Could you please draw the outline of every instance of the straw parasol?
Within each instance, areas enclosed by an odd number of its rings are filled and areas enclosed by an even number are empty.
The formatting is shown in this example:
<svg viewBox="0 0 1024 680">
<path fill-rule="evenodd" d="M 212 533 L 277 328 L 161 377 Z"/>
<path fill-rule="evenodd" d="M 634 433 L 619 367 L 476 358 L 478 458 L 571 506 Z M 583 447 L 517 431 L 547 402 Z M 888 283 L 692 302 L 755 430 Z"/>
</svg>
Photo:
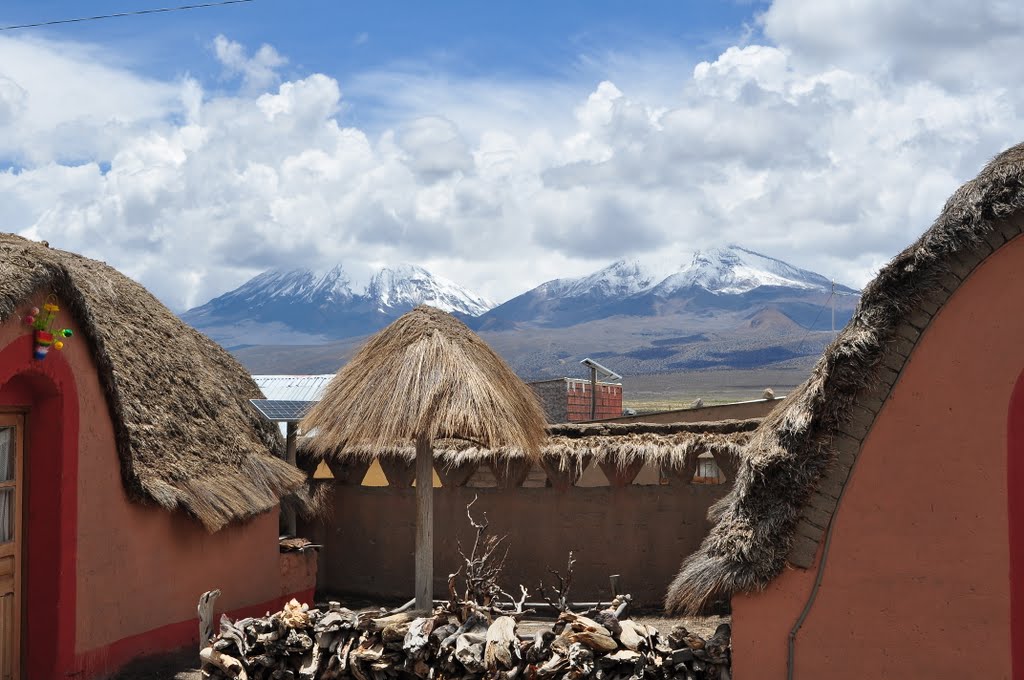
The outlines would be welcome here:
<svg viewBox="0 0 1024 680">
<path fill-rule="evenodd" d="M 303 487 L 304 475 L 273 454 L 281 448 L 280 433 L 249 406 L 248 399 L 263 396 L 246 371 L 228 352 L 186 324 L 137 283 L 106 264 L 11 234 L 0 233 L 0 324 L 28 310 L 31 300 L 51 293 L 61 301 L 62 313 L 76 321 L 82 334 L 74 341 L 86 343 L 106 398 L 106 404 L 113 425 L 124 486 L 133 500 L 151 502 L 169 510 L 183 509 L 198 519 L 211 532 L 270 510 L 285 496 Z"/>
<path fill-rule="evenodd" d="M 308 448 L 314 456 L 329 454 L 376 455 L 396 446 L 415 442 L 417 502 L 416 565 L 416 606 L 420 609 L 432 608 L 433 440 L 443 438 L 467 439 L 486 447 L 508 446 L 521 450 L 526 456 L 536 457 L 545 438 L 545 417 L 534 395 L 501 358 L 461 322 L 449 314 L 425 305 L 410 311 L 372 337 L 328 385 L 322 399 L 300 424 L 305 432 L 317 431 Z"/>
</svg>

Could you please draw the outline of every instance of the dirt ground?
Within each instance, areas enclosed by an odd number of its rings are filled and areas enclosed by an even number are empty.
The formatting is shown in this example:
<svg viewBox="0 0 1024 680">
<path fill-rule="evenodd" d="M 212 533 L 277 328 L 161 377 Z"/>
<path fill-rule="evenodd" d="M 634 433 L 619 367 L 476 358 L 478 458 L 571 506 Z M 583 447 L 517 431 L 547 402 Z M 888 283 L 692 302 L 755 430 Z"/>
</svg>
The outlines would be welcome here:
<svg viewBox="0 0 1024 680">
<path fill-rule="evenodd" d="M 121 670 L 112 680 L 201 680 L 202 676 L 198 668 L 198 659 L 197 650 L 191 647 L 174 653 L 151 657 L 133 662 Z M 718 625 L 730 622 L 730 616 L 688 617 L 671 618 L 652 614 L 638 613 L 633 619 L 657 628 L 661 633 L 666 634 L 676 625 L 681 625 L 705 638 L 713 634 Z M 526 620 L 520 626 L 520 633 L 529 634 L 550 626 L 551 618 L 541 618 L 534 620 Z"/>
</svg>

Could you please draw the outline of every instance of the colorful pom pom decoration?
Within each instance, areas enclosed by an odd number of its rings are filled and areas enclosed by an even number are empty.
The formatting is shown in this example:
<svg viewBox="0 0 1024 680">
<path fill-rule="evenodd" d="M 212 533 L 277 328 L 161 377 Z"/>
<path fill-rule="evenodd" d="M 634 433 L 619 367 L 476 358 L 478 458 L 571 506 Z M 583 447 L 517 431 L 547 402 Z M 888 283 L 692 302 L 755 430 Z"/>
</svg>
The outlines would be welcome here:
<svg viewBox="0 0 1024 680">
<path fill-rule="evenodd" d="M 56 337 L 71 338 L 74 332 L 68 328 L 56 330 L 53 327 L 60 309 L 55 300 L 51 302 L 51 295 L 41 310 L 34 306 L 24 318 L 25 323 L 31 326 L 34 330 L 34 343 L 33 358 L 40 361 L 46 358 L 51 348 L 58 351 L 63 350 L 64 342 Z"/>
</svg>

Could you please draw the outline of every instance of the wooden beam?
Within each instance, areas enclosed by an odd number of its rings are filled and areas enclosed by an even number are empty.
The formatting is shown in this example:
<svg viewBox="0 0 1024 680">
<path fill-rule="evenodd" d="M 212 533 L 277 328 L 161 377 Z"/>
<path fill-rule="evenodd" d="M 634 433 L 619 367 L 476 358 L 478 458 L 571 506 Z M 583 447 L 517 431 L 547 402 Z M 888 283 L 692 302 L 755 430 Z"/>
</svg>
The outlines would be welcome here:
<svg viewBox="0 0 1024 680">
<path fill-rule="evenodd" d="M 433 607 L 433 453 L 430 439 L 422 433 L 416 439 L 416 506 L 417 510 L 415 556 L 415 597 L 417 610 L 429 612 Z"/>
<path fill-rule="evenodd" d="M 296 466 L 297 438 L 297 423 L 293 422 L 288 422 L 286 432 L 286 452 L 287 460 L 292 466 Z M 282 506 L 282 513 L 285 533 L 291 536 L 296 536 L 297 526 L 296 514 L 294 507 Z"/>
<path fill-rule="evenodd" d="M 597 390 L 598 384 L 596 367 L 591 366 L 591 399 L 590 420 L 595 420 L 597 411 Z"/>
</svg>

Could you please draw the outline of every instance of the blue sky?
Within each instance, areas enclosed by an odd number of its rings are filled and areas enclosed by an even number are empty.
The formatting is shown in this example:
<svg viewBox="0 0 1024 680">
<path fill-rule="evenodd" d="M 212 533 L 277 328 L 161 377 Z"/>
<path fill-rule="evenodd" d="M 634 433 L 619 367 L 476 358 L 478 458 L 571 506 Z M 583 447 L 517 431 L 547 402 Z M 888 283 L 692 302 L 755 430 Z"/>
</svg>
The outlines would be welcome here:
<svg viewBox="0 0 1024 680">
<path fill-rule="evenodd" d="M 359 3 L 334 0 L 256 0 L 250 3 L 174 13 L 132 17 L 33 29 L 34 33 L 53 38 L 103 43 L 135 56 L 143 70 L 162 77 L 172 77 L 184 70 L 199 74 L 210 73 L 213 65 L 199 53 L 221 32 L 244 44 L 269 43 L 288 55 L 296 72 L 320 71 L 340 77 L 396 61 L 435 62 L 468 74 L 499 73 L 522 77 L 559 77 L 571 69 L 580 55 L 613 49 L 629 50 L 639 45 L 655 48 L 660 44 L 689 51 L 697 59 L 710 58 L 742 32 L 762 6 L 755 2 L 700 0 L 681 1 L 651 0 L 638 5 L 624 2 L 592 1 L 489 3 L 467 1 Z M 0 6 L 0 23 L 7 25 L 186 4 L 171 0 L 9 1 Z"/>
<path fill-rule="evenodd" d="M 659 269 L 685 264 L 694 250 L 733 242 L 858 286 L 928 227 L 951 192 L 998 152 L 1024 137 L 1024 4 L 1002 0 L 978 0 L 966 14 L 958 0 L 774 0 L 762 2 L 439 2 L 347 3 L 325 0 L 260 0 L 238 5 L 0 33 L 0 226 L 109 262 L 142 282 L 175 310 L 197 305 L 270 267 L 328 267 L 341 262 L 357 276 L 385 263 L 413 262 L 499 301 L 552 278 L 585 275 L 619 258 L 650 262 Z M 2 2 L 1 25 L 167 6 L 172 1 Z"/>
<path fill-rule="evenodd" d="M 612 57 L 659 51 L 692 64 L 711 58 L 740 37 L 757 30 L 755 18 L 763 4 L 731 0 L 652 0 L 639 7 L 622 2 L 592 1 L 489 3 L 471 1 L 359 3 L 336 0 L 258 0 L 248 3 L 162 14 L 118 18 L 23 30 L 19 34 L 98 44 L 118 53 L 139 72 L 167 80 L 190 74 L 214 89 L 221 81 L 221 66 L 210 56 L 211 41 L 221 33 L 244 45 L 270 44 L 289 61 L 281 72 L 286 79 L 320 71 L 343 81 L 358 74 L 393 67 L 442 72 L 448 75 L 513 80 L 551 80 L 579 84 L 582 96 Z M 88 4 L 71 0 L 36 2 L 13 0 L 0 5 L 0 24 L 11 25 L 188 4 L 171 0 L 91 0 Z M 375 126 L 376 98 L 369 92 L 354 95 L 346 114 L 361 125 Z"/>
</svg>

